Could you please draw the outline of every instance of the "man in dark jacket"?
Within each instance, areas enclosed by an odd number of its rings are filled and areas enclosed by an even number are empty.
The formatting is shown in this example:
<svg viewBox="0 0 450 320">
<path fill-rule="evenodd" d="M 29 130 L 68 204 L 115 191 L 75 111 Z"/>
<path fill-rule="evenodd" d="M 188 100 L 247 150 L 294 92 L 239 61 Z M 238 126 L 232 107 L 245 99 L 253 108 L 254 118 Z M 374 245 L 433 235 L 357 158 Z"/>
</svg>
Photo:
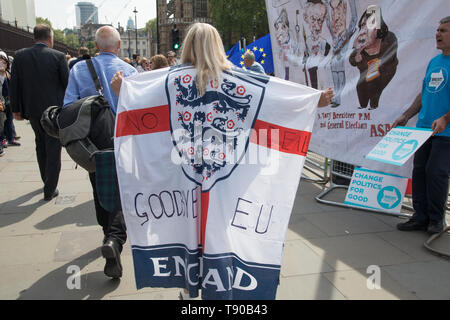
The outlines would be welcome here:
<svg viewBox="0 0 450 320">
<path fill-rule="evenodd" d="M 44 183 L 44 200 L 49 201 L 58 195 L 57 187 L 61 165 L 61 145 L 59 140 L 46 134 L 40 123 L 40 119 L 45 109 L 51 106 L 62 106 L 65 92 L 68 82 L 69 70 L 65 54 L 53 49 L 53 32 L 49 26 L 44 24 L 39 24 L 34 29 L 34 35 L 35 45 L 30 48 L 22 49 L 16 52 L 11 74 L 10 93 L 10 101 L 15 120 L 28 119 L 35 133 L 36 152 L 41 176 Z"/>
</svg>

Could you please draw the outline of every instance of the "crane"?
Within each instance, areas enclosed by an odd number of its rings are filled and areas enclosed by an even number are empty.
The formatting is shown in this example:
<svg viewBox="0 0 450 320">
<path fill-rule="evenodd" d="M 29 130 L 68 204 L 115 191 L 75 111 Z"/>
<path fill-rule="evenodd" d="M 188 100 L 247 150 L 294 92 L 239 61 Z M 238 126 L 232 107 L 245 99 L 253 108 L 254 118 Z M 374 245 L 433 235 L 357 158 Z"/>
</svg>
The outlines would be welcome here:
<svg viewBox="0 0 450 320">
<path fill-rule="evenodd" d="M 129 0 L 123 7 L 120 11 L 118 15 L 114 18 L 115 19 L 111 21 L 112 26 L 114 22 L 116 22 L 123 13 L 124 11 L 129 5 L 132 1 L 133 0 Z"/>
</svg>

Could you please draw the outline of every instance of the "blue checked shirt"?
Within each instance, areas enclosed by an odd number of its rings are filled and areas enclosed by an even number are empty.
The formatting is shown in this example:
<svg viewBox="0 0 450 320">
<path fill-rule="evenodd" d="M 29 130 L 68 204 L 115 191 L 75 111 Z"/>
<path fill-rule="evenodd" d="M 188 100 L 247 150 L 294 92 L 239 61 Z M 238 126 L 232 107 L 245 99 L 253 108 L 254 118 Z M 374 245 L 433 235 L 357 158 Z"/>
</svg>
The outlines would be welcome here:
<svg viewBox="0 0 450 320">
<path fill-rule="evenodd" d="M 114 54 L 105 52 L 92 59 L 94 67 L 100 80 L 103 90 L 103 94 L 109 103 L 113 112 L 116 113 L 117 108 L 118 98 L 111 88 L 110 83 L 115 73 L 122 70 L 125 78 L 137 73 L 136 69 L 127 63 L 123 61 Z M 82 98 L 98 94 L 88 68 L 86 61 L 81 61 L 73 66 L 70 72 L 68 85 L 65 93 L 64 102 L 64 106 L 72 103 Z"/>
</svg>

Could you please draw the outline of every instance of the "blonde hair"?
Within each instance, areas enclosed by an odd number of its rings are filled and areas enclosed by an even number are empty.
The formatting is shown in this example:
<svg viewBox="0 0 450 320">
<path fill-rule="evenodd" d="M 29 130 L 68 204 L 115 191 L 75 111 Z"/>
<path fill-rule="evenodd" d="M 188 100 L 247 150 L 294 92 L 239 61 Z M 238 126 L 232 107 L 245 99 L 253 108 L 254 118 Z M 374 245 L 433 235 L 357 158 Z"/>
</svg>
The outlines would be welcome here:
<svg viewBox="0 0 450 320">
<path fill-rule="evenodd" d="M 231 63 L 227 60 L 222 40 L 217 30 L 211 25 L 203 23 L 196 23 L 191 26 L 182 45 L 181 62 L 182 64 L 189 63 L 195 66 L 197 72 L 196 79 L 197 88 L 200 95 L 204 95 L 209 80 L 220 80 L 222 71 L 231 69 Z"/>
</svg>

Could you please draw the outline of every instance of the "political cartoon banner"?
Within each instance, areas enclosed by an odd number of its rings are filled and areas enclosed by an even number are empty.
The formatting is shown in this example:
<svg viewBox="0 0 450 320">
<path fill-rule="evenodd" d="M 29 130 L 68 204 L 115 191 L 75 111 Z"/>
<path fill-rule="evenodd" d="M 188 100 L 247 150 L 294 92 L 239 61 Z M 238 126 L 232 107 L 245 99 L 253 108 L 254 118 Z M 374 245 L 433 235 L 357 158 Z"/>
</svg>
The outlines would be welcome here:
<svg viewBox="0 0 450 320">
<path fill-rule="evenodd" d="M 329 158 L 379 171 L 399 174 L 403 176 L 412 177 L 412 158 L 402 168 L 364 158 L 391 128 L 394 121 L 409 107 L 420 92 L 429 60 L 441 52 L 436 49 L 435 33 L 440 20 L 450 12 L 450 1 L 444 0 L 425 1 L 419 0 L 266 0 L 273 53 L 275 76 L 322 90 L 330 87 L 334 89 L 336 96 L 332 103 L 318 112 L 311 141 L 310 150 Z M 414 127 L 417 121 L 417 116 L 409 121 L 408 126 Z"/>
<path fill-rule="evenodd" d="M 180 66 L 136 75 L 124 80 L 118 106 L 115 143 L 116 162 L 122 205 L 132 250 L 137 287 L 187 288 L 192 297 L 197 297 L 201 289 L 202 299 L 275 299 L 282 261 L 283 246 L 291 213 L 311 135 L 321 93 L 311 88 L 273 77 L 246 72 L 237 68 L 225 73 L 220 81 L 210 81 L 203 96 L 199 95 L 195 82 L 196 70 L 189 66 Z"/>
</svg>

